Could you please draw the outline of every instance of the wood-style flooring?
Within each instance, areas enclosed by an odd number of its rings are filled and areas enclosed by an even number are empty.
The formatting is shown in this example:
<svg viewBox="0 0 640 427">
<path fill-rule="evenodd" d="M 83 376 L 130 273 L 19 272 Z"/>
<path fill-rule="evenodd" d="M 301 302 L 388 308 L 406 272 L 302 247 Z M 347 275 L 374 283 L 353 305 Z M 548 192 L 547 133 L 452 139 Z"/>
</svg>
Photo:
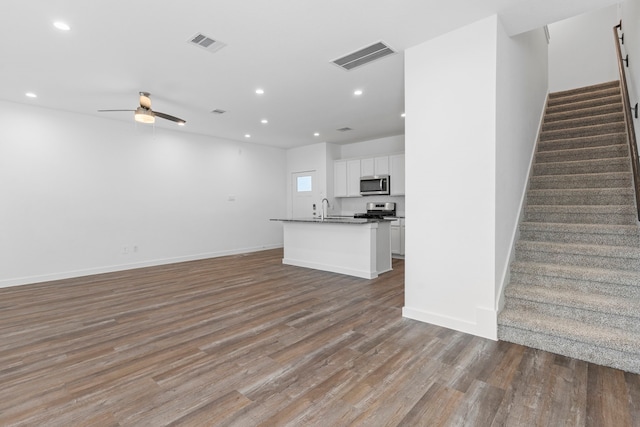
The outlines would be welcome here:
<svg viewBox="0 0 640 427">
<path fill-rule="evenodd" d="M 404 261 L 394 260 L 394 270 L 372 281 L 281 264 L 282 250 L 183 263 L 10 288 L 0 289 L 0 426 L 8 426 L 397 426 L 640 426 L 640 376 L 504 342 L 493 341 L 402 318 Z"/>
</svg>

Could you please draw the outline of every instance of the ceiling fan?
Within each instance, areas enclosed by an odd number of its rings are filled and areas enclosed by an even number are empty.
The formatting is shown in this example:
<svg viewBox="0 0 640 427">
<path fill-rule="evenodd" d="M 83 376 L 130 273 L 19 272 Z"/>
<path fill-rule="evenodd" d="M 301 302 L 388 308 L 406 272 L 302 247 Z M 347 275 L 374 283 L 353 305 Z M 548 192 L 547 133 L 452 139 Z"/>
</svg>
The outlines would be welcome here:
<svg viewBox="0 0 640 427">
<path fill-rule="evenodd" d="M 110 112 L 133 111 L 135 121 L 142 123 L 155 123 L 155 117 L 158 117 L 175 122 L 179 125 L 184 125 L 186 121 L 177 117 L 164 113 L 152 110 L 151 107 L 150 93 L 146 92 L 139 92 L 140 97 L 139 100 L 139 106 L 134 110 L 98 110 L 98 112 Z"/>
</svg>

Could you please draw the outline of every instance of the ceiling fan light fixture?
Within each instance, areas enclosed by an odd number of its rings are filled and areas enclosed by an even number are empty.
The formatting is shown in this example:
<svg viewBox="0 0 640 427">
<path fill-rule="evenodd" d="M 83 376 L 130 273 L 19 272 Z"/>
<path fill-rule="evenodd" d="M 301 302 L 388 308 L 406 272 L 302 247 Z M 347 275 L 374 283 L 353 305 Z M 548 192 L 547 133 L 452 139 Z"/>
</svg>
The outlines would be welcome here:
<svg viewBox="0 0 640 427">
<path fill-rule="evenodd" d="M 154 113 L 141 107 L 139 107 L 135 110 L 134 117 L 135 121 L 142 123 L 149 124 L 155 123 L 155 118 Z"/>
</svg>

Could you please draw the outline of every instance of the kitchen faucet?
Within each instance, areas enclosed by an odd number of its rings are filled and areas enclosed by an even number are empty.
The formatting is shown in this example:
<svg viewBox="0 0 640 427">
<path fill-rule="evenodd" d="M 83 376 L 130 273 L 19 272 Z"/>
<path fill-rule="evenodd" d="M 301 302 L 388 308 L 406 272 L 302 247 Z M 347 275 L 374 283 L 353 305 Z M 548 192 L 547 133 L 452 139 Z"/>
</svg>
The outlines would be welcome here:
<svg viewBox="0 0 640 427">
<path fill-rule="evenodd" d="M 328 216 L 328 209 L 330 206 L 329 200 L 327 198 L 323 198 L 321 202 L 322 206 L 321 215 L 321 220 L 324 221 L 325 217 Z M 327 212 L 325 212 L 325 200 L 326 202 L 326 206 Z"/>
</svg>

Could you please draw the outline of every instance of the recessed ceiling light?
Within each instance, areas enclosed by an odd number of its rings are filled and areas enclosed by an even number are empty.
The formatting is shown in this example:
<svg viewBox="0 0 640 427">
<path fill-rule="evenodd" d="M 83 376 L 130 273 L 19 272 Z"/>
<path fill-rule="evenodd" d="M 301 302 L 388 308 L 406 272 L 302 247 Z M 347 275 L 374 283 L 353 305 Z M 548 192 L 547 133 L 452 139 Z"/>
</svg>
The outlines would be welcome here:
<svg viewBox="0 0 640 427">
<path fill-rule="evenodd" d="M 259 88 L 255 90 L 255 93 L 260 95 L 264 94 L 264 90 L 260 88 Z"/>
<path fill-rule="evenodd" d="M 267 124 L 268 122 L 268 120 L 266 119 L 262 119 L 261 122 L 263 124 Z"/>
<path fill-rule="evenodd" d="M 405 113 L 401 113 L 401 117 L 403 118 L 407 116 L 406 115 Z"/>
<path fill-rule="evenodd" d="M 359 96 L 363 94 L 363 91 L 358 89 L 359 90 L 355 90 L 354 93 L 354 95 Z"/>
<path fill-rule="evenodd" d="M 252 136 L 249 134 L 245 134 L 244 136 L 245 138 L 249 138 Z"/>
<path fill-rule="evenodd" d="M 62 31 L 68 31 L 72 28 L 66 23 L 61 21 L 57 21 L 53 23 L 54 27 Z"/>
<path fill-rule="evenodd" d="M 314 136 L 316 137 L 320 135 L 317 131 L 315 134 L 314 132 Z"/>
<path fill-rule="evenodd" d="M 24 94 L 26 95 L 24 96 L 26 96 L 30 98 L 37 98 L 37 94 L 36 94 L 32 92 L 28 92 Z"/>
</svg>

